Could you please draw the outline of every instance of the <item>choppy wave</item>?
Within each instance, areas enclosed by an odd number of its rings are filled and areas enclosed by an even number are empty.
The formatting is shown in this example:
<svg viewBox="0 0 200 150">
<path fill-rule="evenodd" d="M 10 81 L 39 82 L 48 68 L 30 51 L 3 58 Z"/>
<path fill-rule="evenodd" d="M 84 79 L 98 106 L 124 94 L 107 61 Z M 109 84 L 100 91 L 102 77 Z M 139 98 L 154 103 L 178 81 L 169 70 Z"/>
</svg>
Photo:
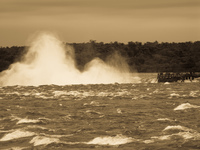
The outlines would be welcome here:
<svg viewBox="0 0 200 150">
<path fill-rule="evenodd" d="M 43 145 L 47 145 L 53 143 L 58 143 L 61 141 L 57 138 L 48 137 L 42 136 L 37 136 L 35 137 L 29 142 L 35 146 Z"/>
<path fill-rule="evenodd" d="M 165 149 L 168 145 L 172 149 L 171 145 L 176 146 L 176 140 L 178 140 L 180 145 L 186 149 L 190 149 L 189 144 L 196 148 L 198 147 L 198 140 L 200 140 L 199 117 L 199 110 L 200 106 L 199 101 L 200 97 L 199 84 L 197 83 L 190 84 L 180 83 L 161 84 L 149 83 L 140 83 L 138 84 L 126 84 L 72 85 L 68 86 L 46 85 L 34 87 L 30 86 L 13 86 L 0 88 L 0 149 L 27 149 L 36 148 L 52 149 L 56 147 L 63 149 L 70 148 L 90 148 L 119 147 L 128 148 L 136 146 L 136 149 L 144 149 L 150 146 L 157 148 L 161 146 Z"/>
<path fill-rule="evenodd" d="M 119 145 L 126 144 L 137 140 L 133 139 L 135 138 L 128 137 L 121 135 L 117 135 L 113 137 L 109 136 L 101 137 L 97 137 L 87 143 L 87 144 L 91 144 L 104 145 Z"/>
<path fill-rule="evenodd" d="M 176 111 L 177 110 L 183 110 L 191 108 L 200 108 L 200 106 L 189 104 L 191 103 L 184 103 L 180 105 L 173 109 Z"/>
<path fill-rule="evenodd" d="M 36 134 L 34 132 L 26 131 L 19 129 L 17 130 L 16 130 L 3 136 L 0 140 L 1 141 L 9 141 L 15 139 L 26 137 L 34 136 Z"/>
</svg>

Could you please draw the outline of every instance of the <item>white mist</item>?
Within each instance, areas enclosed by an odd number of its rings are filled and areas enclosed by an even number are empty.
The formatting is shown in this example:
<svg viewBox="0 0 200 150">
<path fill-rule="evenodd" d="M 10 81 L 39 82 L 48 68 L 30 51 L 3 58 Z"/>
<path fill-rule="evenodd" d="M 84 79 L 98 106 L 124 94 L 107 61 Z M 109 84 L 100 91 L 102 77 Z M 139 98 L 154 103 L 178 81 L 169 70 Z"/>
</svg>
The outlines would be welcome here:
<svg viewBox="0 0 200 150">
<path fill-rule="evenodd" d="M 0 75 L 0 85 L 4 86 L 13 85 L 41 85 L 54 84 L 58 85 L 77 84 L 98 84 L 103 83 L 105 84 L 118 82 L 119 83 L 129 83 L 134 81 L 130 76 L 127 65 L 124 60 L 120 60 L 120 64 L 124 65 L 118 65 L 118 60 L 115 59 L 120 56 L 115 57 L 110 59 L 107 64 L 100 59 L 96 58 L 90 62 L 85 66 L 85 71 L 81 72 L 76 68 L 73 56 L 74 51 L 72 47 L 66 46 L 57 38 L 51 34 L 43 33 L 36 37 L 33 42 L 32 42 L 28 51 L 23 58 L 23 62 L 18 62 L 11 65 L 8 70 L 3 71 Z M 138 78 L 133 82 L 139 82 Z"/>
</svg>

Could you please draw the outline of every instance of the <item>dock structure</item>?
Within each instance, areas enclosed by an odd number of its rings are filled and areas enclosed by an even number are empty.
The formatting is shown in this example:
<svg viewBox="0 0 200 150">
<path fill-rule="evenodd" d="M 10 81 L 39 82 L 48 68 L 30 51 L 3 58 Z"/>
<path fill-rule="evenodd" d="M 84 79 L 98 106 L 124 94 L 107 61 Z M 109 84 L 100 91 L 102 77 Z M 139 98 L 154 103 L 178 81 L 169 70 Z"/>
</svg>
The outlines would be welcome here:
<svg viewBox="0 0 200 150">
<path fill-rule="evenodd" d="M 186 80 L 188 80 L 192 82 L 192 80 L 194 80 L 196 78 L 200 77 L 200 72 L 199 74 L 192 72 L 180 72 L 176 73 L 172 72 L 165 72 L 167 73 L 160 72 L 162 73 L 158 73 L 157 78 L 158 82 L 179 82 L 177 81 L 184 82 Z"/>
</svg>

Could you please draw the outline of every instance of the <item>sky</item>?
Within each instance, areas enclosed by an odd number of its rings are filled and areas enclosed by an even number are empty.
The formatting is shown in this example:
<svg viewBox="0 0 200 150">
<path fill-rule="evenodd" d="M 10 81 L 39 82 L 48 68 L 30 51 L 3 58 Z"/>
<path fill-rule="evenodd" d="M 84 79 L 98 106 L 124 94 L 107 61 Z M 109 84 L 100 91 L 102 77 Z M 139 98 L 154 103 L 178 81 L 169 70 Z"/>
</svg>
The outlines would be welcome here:
<svg viewBox="0 0 200 150">
<path fill-rule="evenodd" d="M 130 41 L 147 42 L 152 42 L 156 41 L 161 42 L 173 42 L 200 41 L 200 0 L 0 0 L 0 46 L 23 46 L 27 44 L 27 39 L 34 34 L 41 31 L 48 31 L 53 32 L 59 35 L 63 42 L 75 43 L 87 42 L 91 40 L 95 40 L 98 42 L 114 42 L 116 41 L 126 43 Z"/>
</svg>

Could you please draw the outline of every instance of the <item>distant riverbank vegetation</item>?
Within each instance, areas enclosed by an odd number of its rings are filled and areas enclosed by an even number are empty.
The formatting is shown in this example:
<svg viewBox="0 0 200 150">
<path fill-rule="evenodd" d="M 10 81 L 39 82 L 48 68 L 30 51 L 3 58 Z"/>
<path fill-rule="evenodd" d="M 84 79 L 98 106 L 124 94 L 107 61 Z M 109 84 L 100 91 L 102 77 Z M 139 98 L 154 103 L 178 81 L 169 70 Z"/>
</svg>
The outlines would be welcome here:
<svg viewBox="0 0 200 150">
<path fill-rule="evenodd" d="M 75 53 L 75 58 L 77 67 L 81 70 L 83 70 L 85 64 L 93 59 L 93 58 L 98 57 L 105 61 L 106 61 L 108 57 L 112 55 L 113 53 L 118 52 L 121 56 L 125 58 L 130 67 L 130 70 L 133 71 L 137 70 L 139 72 L 189 72 L 193 71 L 196 72 L 200 72 L 200 41 L 192 42 L 170 43 L 147 42 L 146 43 L 136 42 L 129 42 L 126 44 L 117 42 L 113 42 L 109 43 L 97 42 L 93 40 L 85 43 L 67 43 L 74 47 Z M 0 71 L 8 69 L 9 65 L 15 62 L 20 60 L 22 55 L 24 54 L 27 48 L 24 46 L 13 46 L 11 47 L 0 47 Z"/>
</svg>

